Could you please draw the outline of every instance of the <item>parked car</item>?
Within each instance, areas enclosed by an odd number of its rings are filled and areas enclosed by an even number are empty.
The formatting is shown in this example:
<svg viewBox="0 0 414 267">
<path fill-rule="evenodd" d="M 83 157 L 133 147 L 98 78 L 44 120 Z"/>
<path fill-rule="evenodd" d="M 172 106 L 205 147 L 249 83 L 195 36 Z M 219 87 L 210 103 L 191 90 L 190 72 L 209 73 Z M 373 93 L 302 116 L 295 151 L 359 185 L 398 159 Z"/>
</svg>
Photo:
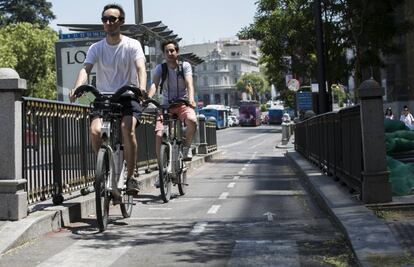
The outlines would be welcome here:
<svg viewBox="0 0 414 267">
<path fill-rule="evenodd" d="M 229 126 L 231 127 L 240 125 L 239 124 L 239 121 L 236 116 L 232 115 L 228 117 L 229 122 Z"/>
</svg>

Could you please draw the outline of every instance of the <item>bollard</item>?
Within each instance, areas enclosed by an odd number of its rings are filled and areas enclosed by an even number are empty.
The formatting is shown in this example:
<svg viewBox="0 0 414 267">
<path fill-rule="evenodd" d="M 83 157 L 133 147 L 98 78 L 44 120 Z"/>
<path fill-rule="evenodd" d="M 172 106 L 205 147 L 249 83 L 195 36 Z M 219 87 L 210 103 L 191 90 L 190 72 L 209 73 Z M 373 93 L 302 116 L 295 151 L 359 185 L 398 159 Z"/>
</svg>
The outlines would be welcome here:
<svg viewBox="0 0 414 267">
<path fill-rule="evenodd" d="M 202 115 L 198 115 L 199 129 L 199 140 L 198 153 L 201 154 L 207 154 L 207 148 L 206 129 L 206 121 L 205 116 L 201 114 Z"/>
<path fill-rule="evenodd" d="M 290 136 L 289 127 L 290 123 L 288 122 L 282 122 L 281 127 L 282 125 L 282 145 L 287 145 L 287 144 L 289 141 Z"/>
<path fill-rule="evenodd" d="M 24 189 L 27 181 L 23 179 L 22 166 L 22 141 L 23 137 L 22 132 L 22 98 L 24 90 L 26 90 L 26 80 L 20 78 L 18 74 L 15 70 L 8 68 L 0 68 L 0 124 L 2 127 L 2 133 L 0 137 L 0 220 L 18 220 L 27 216 L 28 207 L 27 194 Z"/>
<path fill-rule="evenodd" d="M 392 201 L 391 185 L 388 179 L 389 173 L 387 170 L 384 123 L 383 114 L 383 100 L 384 90 L 375 80 L 371 79 L 363 82 L 359 87 L 360 107 L 361 131 L 362 131 L 363 163 L 364 169 L 362 175 L 363 179 L 362 184 L 362 201 L 365 203 L 382 203 Z"/>
</svg>

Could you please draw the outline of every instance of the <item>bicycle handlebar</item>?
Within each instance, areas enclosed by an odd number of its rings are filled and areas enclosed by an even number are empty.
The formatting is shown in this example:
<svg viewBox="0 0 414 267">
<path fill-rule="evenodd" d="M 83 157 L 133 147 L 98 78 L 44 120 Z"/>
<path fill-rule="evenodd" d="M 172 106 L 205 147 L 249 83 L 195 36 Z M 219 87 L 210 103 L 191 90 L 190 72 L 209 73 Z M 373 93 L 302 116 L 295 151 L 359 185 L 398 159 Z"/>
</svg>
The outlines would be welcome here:
<svg viewBox="0 0 414 267">
<path fill-rule="evenodd" d="M 131 91 L 137 99 L 143 98 L 147 98 L 146 93 L 143 94 L 141 90 L 135 86 L 131 85 L 120 87 L 110 98 L 111 101 L 115 101 L 118 100 L 121 95 L 127 91 Z M 90 92 L 97 98 L 99 99 L 104 97 L 104 95 L 93 86 L 94 85 L 82 85 L 75 89 L 74 96 L 77 98 L 81 96 L 85 93 Z"/>
</svg>

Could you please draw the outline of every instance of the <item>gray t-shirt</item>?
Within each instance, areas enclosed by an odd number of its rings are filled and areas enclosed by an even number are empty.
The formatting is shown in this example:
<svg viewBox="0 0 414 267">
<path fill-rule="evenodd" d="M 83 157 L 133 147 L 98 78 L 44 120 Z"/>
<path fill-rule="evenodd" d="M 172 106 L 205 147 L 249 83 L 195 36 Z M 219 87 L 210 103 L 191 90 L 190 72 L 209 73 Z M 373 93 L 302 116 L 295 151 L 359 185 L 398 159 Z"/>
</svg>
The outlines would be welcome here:
<svg viewBox="0 0 414 267">
<path fill-rule="evenodd" d="M 162 104 L 167 105 L 169 100 L 180 99 L 188 99 L 188 91 L 185 84 L 185 77 L 192 74 L 192 69 L 190 63 L 183 61 L 183 72 L 184 78 L 180 74 L 179 76 L 178 67 L 175 69 L 168 68 L 168 72 L 166 80 L 164 82 L 162 92 Z M 162 64 L 158 64 L 155 69 L 154 74 L 154 79 L 158 77 L 161 84 L 162 68 Z"/>
</svg>

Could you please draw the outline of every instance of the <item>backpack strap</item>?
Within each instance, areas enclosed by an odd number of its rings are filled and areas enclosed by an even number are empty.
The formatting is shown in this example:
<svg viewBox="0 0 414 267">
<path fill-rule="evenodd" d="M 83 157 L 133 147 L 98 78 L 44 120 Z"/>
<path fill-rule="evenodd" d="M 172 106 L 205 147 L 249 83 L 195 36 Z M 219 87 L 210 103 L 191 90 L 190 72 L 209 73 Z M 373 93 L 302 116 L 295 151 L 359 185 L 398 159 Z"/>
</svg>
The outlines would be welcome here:
<svg viewBox="0 0 414 267">
<path fill-rule="evenodd" d="M 168 72 L 168 68 L 167 63 L 162 63 L 161 66 L 162 73 L 161 76 L 161 82 L 159 86 L 160 90 L 160 93 L 162 93 L 163 86 L 165 81 L 167 77 Z"/>
</svg>

